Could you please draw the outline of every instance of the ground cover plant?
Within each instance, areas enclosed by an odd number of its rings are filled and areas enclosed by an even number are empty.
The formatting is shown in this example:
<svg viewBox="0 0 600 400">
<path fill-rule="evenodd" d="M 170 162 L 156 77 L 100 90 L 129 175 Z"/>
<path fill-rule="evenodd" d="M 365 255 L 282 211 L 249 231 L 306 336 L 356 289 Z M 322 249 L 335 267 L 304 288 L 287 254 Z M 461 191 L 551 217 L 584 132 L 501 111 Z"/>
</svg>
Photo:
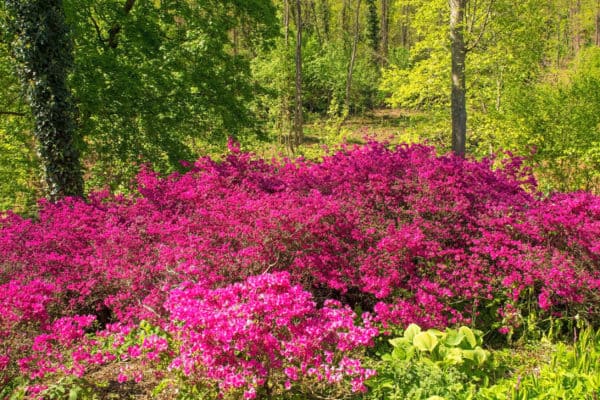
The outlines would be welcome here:
<svg viewBox="0 0 600 400">
<path fill-rule="evenodd" d="M 521 336 L 532 329 L 545 329 L 577 320 L 598 321 L 600 310 L 600 198 L 585 192 L 542 196 L 519 158 L 509 158 L 493 169 L 494 160 L 472 161 L 453 156 L 437 156 L 433 148 L 421 145 L 391 147 L 373 141 L 364 146 L 342 149 L 319 162 L 262 160 L 242 152 L 231 142 L 229 155 L 220 163 L 205 157 L 187 166 L 188 172 L 161 177 L 148 166 L 137 176 L 137 195 L 121 196 L 103 192 L 92 193 L 87 200 L 67 199 L 54 204 L 42 202 L 37 218 L 28 219 L 8 212 L 0 218 L 0 385 L 34 397 L 53 388 L 52 383 L 65 376 L 84 380 L 106 365 L 114 366 L 114 382 L 156 382 L 156 387 L 179 384 L 182 396 L 249 398 L 307 398 L 333 392 L 340 398 L 366 392 L 365 382 L 376 373 L 364 360 L 379 336 L 416 322 L 424 331 L 466 324 L 485 333 L 490 341 Z"/>
</svg>

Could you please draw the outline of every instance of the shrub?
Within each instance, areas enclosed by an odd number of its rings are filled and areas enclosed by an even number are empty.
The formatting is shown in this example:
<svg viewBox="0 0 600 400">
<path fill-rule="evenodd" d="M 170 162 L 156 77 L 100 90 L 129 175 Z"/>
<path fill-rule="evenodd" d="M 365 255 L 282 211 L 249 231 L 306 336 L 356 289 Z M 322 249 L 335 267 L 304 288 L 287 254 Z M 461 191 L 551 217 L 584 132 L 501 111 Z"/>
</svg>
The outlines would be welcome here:
<svg viewBox="0 0 600 400">
<path fill-rule="evenodd" d="M 466 399 L 475 392 L 475 385 L 484 384 L 491 366 L 489 352 L 482 349 L 482 333 L 464 326 L 457 329 L 448 329 L 444 332 L 432 329 L 423 332 L 418 325 L 410 324 L 402 336 L 391 339 L 392 351 L 381 356 L 381 361 L 376 364 L 378 374 L 367 383 L 371 390 L 370 397 L 374 399 L 431 399 L 431 396 L 441 396 L 445 399 Z"/>
<path fill-rule="evenodd" d="M 316 163 L 301 160 L 266 163 L 233 147 L 223 162 L 201 158 L 185 173 L 161 177 L 147 168 L 138 176 L 138 195 L 126 197 L 94 192 L 86 202 L 70 198 L 55 204 L 42 202 L 37 219 L 27 219 L 8 213 L 0 218 L 0 345 L 6 355 L 0 360 L 5 380 L 17 374 L 18 358 L 28 357 L 36 336 L 52 334 L 55 321 L 94 315 L 95 325 L 82 328 L 84 332 L 101 331 L 115 322 L 128 327 L 144 320 L 156 327 L 174 329 L 170 316 L 182 312 L 176 301 L 197 303 L 196 294 L 216 298 L 239 290 L 249 296 L 254 276 L 285 276 L 291 288 L 316 306 L 300 316 L 308 320 L 328 311 L 349 318 L 345 307 L 372 312 L 374 322 L 386 329 L 395 324 L 416 323 L 426 328 L 468 323 L 484 331 L 497 330 L 518 335 L 526 324 L 544 326 L 551 318 L 597 320 L 599 314 L 600 198 L 585 192 L 541 196 L 518 158 L 509 159 L 499 169 L 492 169 L 493 160 L 474 161 L 448 156 L 437 157 L 433 148 L 419 145 L 389 148 L 378 142 L 361 147 L 347 148 Z M 189 335 L 211 328 L 196 324 L 191 315 L 181 314 L 180 323 L 189 328 Z M 255 307 L 237 297 L 241 307 Z M 342 305 L 332 309 L 330 299 Z"/>
</svg>

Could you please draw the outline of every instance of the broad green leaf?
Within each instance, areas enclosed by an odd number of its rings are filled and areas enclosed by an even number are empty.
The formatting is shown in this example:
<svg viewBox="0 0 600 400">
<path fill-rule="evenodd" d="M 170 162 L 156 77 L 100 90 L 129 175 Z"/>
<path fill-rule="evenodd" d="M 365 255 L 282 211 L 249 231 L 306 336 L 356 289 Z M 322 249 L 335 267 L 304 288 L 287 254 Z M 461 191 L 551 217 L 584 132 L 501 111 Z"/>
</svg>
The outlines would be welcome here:
<svg viewBox="0 0 600 400">
<path fill-rule="evenodd" d="M 413 344 L 418 350 L 432 352 L 438 344 L 438 340 L 436 336 L 428 332 L 423 332 L 416 335 L 413 340 Z"/>
<path fill-rule="evenodd" d="M 435 329 L 429 329 L 428 332 L 432 333 L 434 335 L 439 338 L 443 337 L 443 336 L 447 334 L 439 330 Z"/>
<path fill-rule="evenodd" d="M 475 361 L 475 357 L 474 350 L 462 350 L 462 357 L 471 361 Z"/>
<path fill-rule="evenodd" d="M 461 349 L 457 348 L 450 348 L 446 350 L 443 358 L 445 362 L 448 362 L 455 365 L 462 364 L 464 360 L 463 359 L 463 352 Z"/>
<path fill-rule="evenodd" d="M 411 343 L 405 338 L 403 337 L 399 338 L 390 339 L 389 342 L 393 347 L 405 347 Z"/>
<path fill-rule="evenodd" d="M 461 332 L 454 330 L 449 330 L 445 339 L 445 343 L 446 345 L 454 347 L 459 346 L 462 341 L 465 337 L 465 335 Z"/>
<path fill-rule="evenodd" d="M 459 328 L 459 333 L 463 334 L 467 341 L 471 349 L 475 348 L 477 345 L 477 340 L 475 336 L 475 335 L 471 329 L 465 326 L 463 326 Z"/>
<path fill-rule="evenodd" d="M 408 353 L 405 348 L 401 347 L 398 347 L 394 348 L 391 354 L 391 356 L 393 360 L 404 360 L 410 358 L 409 356 L 408 358 Z"/>
<path fill-rule="evenodd" d="M 419 334 L 421 333 L 421 329 L 418 325 L 414 324 L 410 324 L 407 328 L 404 333 L 404 338 L 405 338 L 410 341 L 413 341 L 414 337 Z"/>
<path fill-rule="evenodd" d="M 474 360 L 477 364 L 481 366 L 482 365 L 487 361 L 488 357 L 488 353 L 480 347 L 478 346 L 473 350 Z"/>
<path fill-rule="evenodd" d="M 76 387 L 74 387 L 69 391 L 69 395 L 68 399 L 71 400 L 77 400 L 79 397 L 80 388 Z"/>
</svg>

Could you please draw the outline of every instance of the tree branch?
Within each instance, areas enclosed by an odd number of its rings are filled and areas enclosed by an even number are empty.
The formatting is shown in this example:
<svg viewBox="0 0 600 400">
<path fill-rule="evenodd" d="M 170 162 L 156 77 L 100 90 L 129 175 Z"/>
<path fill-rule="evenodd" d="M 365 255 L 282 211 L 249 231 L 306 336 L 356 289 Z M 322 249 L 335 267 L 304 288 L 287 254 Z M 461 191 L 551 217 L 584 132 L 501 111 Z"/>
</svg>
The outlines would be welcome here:
<svg viewBox="0 0 600 400">
<path fill-rule="evenodd" d="M 93 24 L 97 34 L 100 43 L 104 43 L 108 40 L 102 36 L 102 34 L 101 30 L 97 22 L 93 16 L 93 15 L 90 14 L 90 18 Z"/>
<path fill-rule="evenodd" d="M 26 115 L 25 113 L 9 111 L 6 111 L 0 110 L 0 115 L 9 115 L 14 116 L 25 117 Z"/>
<path fill-rule="evenodd" d="M 107 40 L 109 47 L 114 48 L 118 47 L 118 35 L 122 28 L 120 23 L 116 22 L 109 30 L 109 35 Z M 123 11 L 124 15 L 128 15 L 132 9 L 134 5 L 136 0 L 127 0 L 124 6 Z"/>
<path fill-rule="evenodd" d="M 494 2 L 494 0 L 489 0 L 488 7 L 486 12 L 485 19 L 483 22 L 478 36 L 474 42 L 468 46 L 466 46 L 465 51 L 468 52 L 474 49 L 478 44 L 482 38 L 483 35 L 489 22 L 491 13 L 491 9 Z"/>
</svg>

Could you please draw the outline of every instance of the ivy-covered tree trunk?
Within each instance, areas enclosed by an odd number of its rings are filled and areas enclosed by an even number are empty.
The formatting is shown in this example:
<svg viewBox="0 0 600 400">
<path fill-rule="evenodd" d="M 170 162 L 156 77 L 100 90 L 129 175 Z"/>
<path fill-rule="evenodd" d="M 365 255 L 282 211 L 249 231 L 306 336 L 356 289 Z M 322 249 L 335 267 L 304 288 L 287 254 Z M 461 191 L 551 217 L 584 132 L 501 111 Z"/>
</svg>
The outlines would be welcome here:
<svg viewBox="0 0 600 400">
<path fill-rule="evenodd" d="M 466 104 L 466 82 L 465 71 L 466 49 L 464 34 L 464 18 L 465 14 L 466 0 L 450 0 L 451 13 L 450 24 L 451 52 L 452 67 L 451 70 L 452 78 L 451 101 L 452 135 L 452 149 L 455 154 L 464 157 L 466 149 L 466 125 L 467 121 Z"/>
<path fill-rule="evenodd" d="M 83 180 L 79 154 L 74 142 L 74 110 L 66 80 L 67 74 L 73 63 L 72 45 L 65 19 L 62 0 L 6 0 L 10 23 L 15 35 L 14 52 L 20 66 L 20 76 L 29 100 L 35 121 L 34 134 L 38 144 L 38 150 L 42 165 L 48 198 L 53 201 L 66 196 L 83 196 Z"/>
<path fill-rule="evenodd" d="M 368 10 L 368 41 L 371 48 L 375 57 L 378 55 L 380 48 L 380 39 L 379 22 L 379 18 L 377 12 L 377 6 L 374 0 L 367 0 Z"/>
</svg>

